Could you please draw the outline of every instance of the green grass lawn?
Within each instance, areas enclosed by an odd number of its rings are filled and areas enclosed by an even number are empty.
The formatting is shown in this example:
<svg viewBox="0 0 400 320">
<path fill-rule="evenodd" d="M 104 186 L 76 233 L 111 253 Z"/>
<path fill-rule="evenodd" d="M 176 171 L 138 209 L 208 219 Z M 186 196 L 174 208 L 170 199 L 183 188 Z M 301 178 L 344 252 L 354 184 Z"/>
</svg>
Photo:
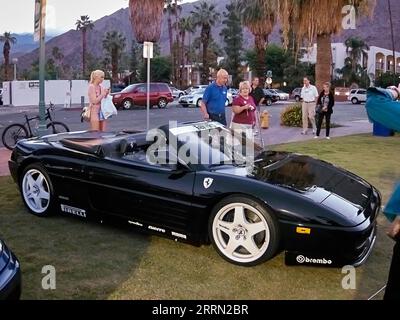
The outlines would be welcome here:
<svg viewBox="0 0 400 320">
<path fill-rule="evenodd" d="M 385 229 L 388 224 L 382 216 L 378 219 L 378 240 L 371 256 L 362 267 L 357 268 L 357 290 L 343 290 L 341 284 L 344 275 L 338 268 L 291 267 L 285 266 L 283 253 L 261 265 L 250 268 L 239 267 L 225 262 L 210 246 L 196 247 L 157 237 L 148 236 L 105 225 L 83 222 L 71 217 L 56 216 L 44 219 L 31 216 L 23 206 L 16 186 L 9 177 L 2 177 L 0 181 L 0 235 L 20 259 L 22 270 L 23 284 L 22 299 L 29 299 L 366 299 L 382 287 L 386 281 L 393 243 L 385 234 Z M 376 186 L 382 192 L 384 203 L 389 198 L 394 182 L 400 179 L 400 137 L 381 138 L 364 135 L 347 137 L 274 146 L 275 150 L 285 150 L 307 154 L 326 160 L 360 175 Z M 56 267 L 57 289 L 48 291 L 41 288 L 42 269 L 46 264 Z"/>
</svg>

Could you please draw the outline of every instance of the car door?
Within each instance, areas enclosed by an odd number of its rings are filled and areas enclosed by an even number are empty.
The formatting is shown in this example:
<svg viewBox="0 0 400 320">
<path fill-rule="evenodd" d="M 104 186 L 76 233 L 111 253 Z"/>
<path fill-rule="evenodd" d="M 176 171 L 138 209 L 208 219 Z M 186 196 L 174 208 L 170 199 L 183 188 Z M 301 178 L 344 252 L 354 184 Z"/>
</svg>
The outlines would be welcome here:
<svg viewBox="0 0 400 320">
<path fill-rule="evenodd" d="M 358 95 L 357 93 L 359 101 L 366 102 L 366 97 L 367 93 L 366 90 L 362 89 L 364 90 L 358 90 Z"/>
<path fill-rule="evenodd" d="M 145 154 L 142 159 L 129 157 L 95 159 L 88 164 L 89 188 L 89 198 L 94 209 L 101 212 L 105 216 L 110 216 L 124 220 L 128 223 L 146 228 L 153 227 L 156 231 L 169 229 L 183 234 L 187 234 L 193 212 L 191 211 L 195 173 L 166 166 L 152 165 L 146 162 Z"/>
<path fill-rule="evenodd" d="M 142 106 L 146 105 L 146 85 L 144 84 L 139 84 L 134 90 L 133 96 L 134 102 L 136 105 L 140 105 Z"/>
</svg>

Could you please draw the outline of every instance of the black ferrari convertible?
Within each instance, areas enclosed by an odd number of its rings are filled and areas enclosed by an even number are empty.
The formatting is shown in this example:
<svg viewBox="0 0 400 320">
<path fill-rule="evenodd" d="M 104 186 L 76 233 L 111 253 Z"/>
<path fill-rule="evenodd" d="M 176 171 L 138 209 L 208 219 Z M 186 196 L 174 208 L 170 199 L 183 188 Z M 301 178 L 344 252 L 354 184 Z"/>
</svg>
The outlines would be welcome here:
<svg viewBox="0 0 400 320">
<path fill-rule="evenodd" d="M 12 176 L 19 187 L 23 201 L 30 213 L 39 216 L 62 213 L 84 219 L 94 219 L 100 221 L 114 220 L 141 230 L 196 245 L 211 243 L 223 258 L 238 265 L 253 266 L 269 259 L 284 249 L 287 264 L 337 266 L 362 264 L 370 254 L 376 239 L 376 221 L 381 201 L 379 191 L 360 177 L 326 162 L 303 155 L 283 152 L 265 151 L 242 135 L 237 135 L 215 121 L 164 126 L 153 132 L 121 132 L 115 133 L 87 132 L 65 133 L 20 141 L 12 153 L 9 165 Z"/>
</svg>

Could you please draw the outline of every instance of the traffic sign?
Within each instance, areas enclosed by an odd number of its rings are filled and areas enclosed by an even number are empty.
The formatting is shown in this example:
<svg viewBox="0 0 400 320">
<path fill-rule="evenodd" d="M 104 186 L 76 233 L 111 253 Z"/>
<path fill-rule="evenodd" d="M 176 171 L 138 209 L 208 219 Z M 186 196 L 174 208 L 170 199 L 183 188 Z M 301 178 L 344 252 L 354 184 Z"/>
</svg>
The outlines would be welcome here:
<svg viewBox="0 0 400 320">
<path fill-rule="evenodd" d="M 44 34 L 45 30 L 46 9 L 46 0 L 35 0 L 35 4 L 34 23 L 34 40 L 35 42 L 39 41 L 41 33 L 42 34 Z"/>
</svg>

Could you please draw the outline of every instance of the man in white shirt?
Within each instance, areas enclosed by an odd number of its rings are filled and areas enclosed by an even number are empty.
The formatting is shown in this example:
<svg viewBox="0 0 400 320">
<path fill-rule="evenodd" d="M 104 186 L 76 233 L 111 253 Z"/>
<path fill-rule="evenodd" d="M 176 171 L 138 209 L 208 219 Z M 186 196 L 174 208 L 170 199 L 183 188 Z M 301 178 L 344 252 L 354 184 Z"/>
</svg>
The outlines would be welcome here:
<svg viewBox="0 0 400 320">
<path fill-rule="evenodd" d="M 303 81 L 304 85 L 301 91 L 302 107 L 302 119 L 303 127 L 302 134 L 307 134 L 308 124 L 308 119 L 310 119 L 312 126 L 314 135 L 316 131 L 315 111 L 316 103 L 319 95 L 317 88 L 313 85 L 311 85 L 308 77 L 304 77 Z"/>
</svg>

